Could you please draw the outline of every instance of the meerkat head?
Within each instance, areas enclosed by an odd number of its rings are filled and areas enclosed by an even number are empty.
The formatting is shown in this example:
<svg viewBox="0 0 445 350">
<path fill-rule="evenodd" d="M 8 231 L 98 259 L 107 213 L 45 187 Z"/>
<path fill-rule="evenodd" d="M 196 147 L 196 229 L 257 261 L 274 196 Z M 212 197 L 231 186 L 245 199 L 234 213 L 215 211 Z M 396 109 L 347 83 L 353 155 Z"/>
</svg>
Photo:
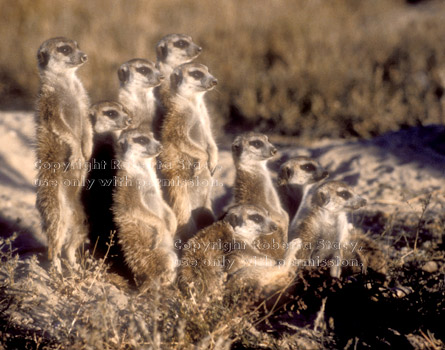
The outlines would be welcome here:
<svg viewBox="0 0 445 350">
<path fill-rule="evenodd" d="M 312 204 L 333 213 L 356 210 L 366 205 L 367 201 L 363 198 L 355 193 L 350 186 L 343 182 L 339 181 L 329 181 L 319 186 L 316 190 L 312 199 Z"/>
<path fill-rule="evenodd" d="M 118 71 L 118 77 L 122 88 L 123 87 L 132 87 L 144 89 L 147 88 L 151 88 L 160 85 L 164 77 L 158 69 L 156 68 L 154 63 L 150 61 L 143 59 L 137 58 L 126 62 L 121 65 Z"/>
<path fill-rule="evenodd" d="M 132 119 L 129 113 L 123 105 L 118 102 L 112 101 L 102 101 L 92 105 L 89 110 L 89 114 L 96 133 L 103 133 L 127 129 L 131 124 Z"/>
<path fill-rule="evenodd" d="M 181 96 L 188 98 L 192 98 L 200 94 L 202 94 L 213 89 L 218 83 L 217 79 L 209 73 L 208 68 L 204 65 L 196 63 L 185 63 L 175 68 L 170 76 L 170 87 L 172 91 Z"/>
<path fill-rule="evenodd" d="M 278 185 L 297 185 L 302 186 L 316 183 L 328 177 L 329 175 L 327 171 L 315 160 L 308 157 L 300 156 L 293 159 L 289 160 L 281 165 L 279 172 L 278 179 Z"/>
<path fill-rule="evenodd" d="M 277 150 L 269 141 L 267 136 L 263 134 L 259 133 L 249 132 L 236 137 L 232 144 L 232 155 L 235 162 L 244 165 L 260 162 L 266 161 L 271 158 L 277 154 Z"/>
<path fill-rule="evenodd" d="M 190 36 L 182 34 L 169 34 L 161 39 L 156 45 L 157 63 L 158 66 L 162 65 L 167 66 L 171 69 L 173 69 L 181 64 L 190 62 L 200 55 L 202 48 L 194 43 Z"/>
<path fill-rule="evenodd" d="M 243 205 L 235 205 L 229 209 L 223 220 L 229 224 L 233 229 L 236 235 L 241 239 L 249 243 L 252 242 L 260 236 L 273 234 L 277 230 L 277 226 L 274 222 L 270 220 L 268 213 L 264 208 L 253 205 L 241 204 Z"/>
<path fill-rule="evenodd" d="M 136 160 L 142 158 L 153 158 L 160 154 L 162 150 L 162 146 L 160 142 L 155 139 L 152 132 L 142 132 L 137 129 L 130 129 L 123 132 L 120 136 L 118 142 L 119 148 L 122 156 L 128 160 Z"/>
<path fill-rule="evenodd" d="M 71 70 L 75 70 L 86 62 L 88 58 L 87 55 L 80 50 L 76 41 L 62 37 L 56 37 L 43 42 L 37 53 L 38 66 L 41 72 L 47 71 L 51 71 L 55 73 L 65 73 Z"/>
</svg>

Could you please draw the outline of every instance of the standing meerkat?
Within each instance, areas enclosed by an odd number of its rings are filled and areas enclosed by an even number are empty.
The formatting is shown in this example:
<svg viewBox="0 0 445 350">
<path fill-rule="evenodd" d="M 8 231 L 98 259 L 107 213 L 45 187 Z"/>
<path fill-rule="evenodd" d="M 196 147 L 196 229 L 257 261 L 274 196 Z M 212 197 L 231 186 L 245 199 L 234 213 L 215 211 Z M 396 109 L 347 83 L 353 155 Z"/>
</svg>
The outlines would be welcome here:
<svg viewBox="0 0 445 350">
<path fill-rule="evenodd" d="M 171 94 L 167 112 L 162 131 L 162 142 L 164 149 L 160 156 L 163 179 L 163 185 L 166 185 L 166 198 L 175 213 L 178 221 L 177 238 L 185 242 L 200 229 L 212 223 L 214 219 L 211 203 L 211 195 L 212 175 L 216 168 L 218 159 L 218 149 L 212 134 L 210 120 L 204 101 L 204 94 L 213 89 L 218 82 L 209 72 L 207 67 L 201 64 L 193 63 L 187 63 L 176 68 L 171 75 Z"/>
<path fill-rule="evenodd" d="M 284 248 L 287 243 L 288 218 L 288 214 L 282 209 L 278 194 L 272 182 L 271 176 L 267 166 L 267 161 L 276 155 L 277 150 L 268 140 L 267 135 L 251 132 L 236 137 L 232 144 L 232 155 L 236 170 L 236 174 L 234 186 L 234 191 L 235 203 L 240 204 L 253 204 L 264 207 L 270 214 L 272 219 L 278 226 L 278 230 L 272 235 L 265 237 L 257 243 L 263 253 L 275 258 L 283 258 L 284 254 Z"/>
<path fill-rule="evenodd" d="M 162 197 L 155 168 L 156 163 L 155 158 L 162 150 L 161 144 L 153 138 L 153 133 L 131 129 L 123 132 L 119 138 L 120 152 L 120 167 L 117 178 L 122 182 L 115 187 L 113 197 L 114 202 L 113 207 L 114 219 L 118 230 L 118 239 L 124 253 L 125 261 L 135 276 L 137 281 L 142 283 L 141 287 L 143 291 L 149 290 L 155 282 L 164 285 L 170 285 L 176 277 L 176 255 L 173 244 L 173 237 L 176 230 L 176 219 L 173 212 Z"/>
<path fill-rule="evenodd" d="M 153 131 L 153 122 L 156 110 L 156 100 L 154 94 L 154 88 L 160 85 L 164 78 L 153 62 L 144 59 L 136 58 L 122 64 L 118 71 L 118 77 L 120 82 L 120 86 L 118 96 L 119 102 L 123 104 L 130 112 L 133 118 L 132 128 L 143 128 L 149 131 Z"/>
<path fill-rule="evenodd" d="M 307 212 L 310 201 L 308 197 L 314 187 L 320 182 L 327 178 L 329 174 L 316 160 L 309 157 L 299 156 L 286 162 L 281 165 L 278 176 L 278 187 L 281 199 L 288 211 L 290 219 L 290 228 L 294 227 Z M 296 237 L 290 236 L 288 238 L 289 241 Z"/>
<path fill-rule="evenodd" d="M 38 50 L 37 57 L 41 83 L 37 104 L 36 122 L 37 126 L 36 134 L 37 142 L 36 150 L 38 169 L 38 182 L 36 206 L 42 218 L 42 228 L 46 232 L 48 240 L 48 256 L 57 271 L 61 272 L 61 259 L 62 247 L 71 266 L 76 266 L 75 252 L 87 235 L 87 227 L 84 209 L 81 203 L 81 187 L 86 175 L 86 163 L 91 157 L 93 132 L 91 123 L 88 117 L 89 98 L 81 82 L 76 75 L 76 70 L 87 61 L 87 55 L 80 50 L 76 41 L 61 37 L 46 40 Z"/>
<path fill-rule="evenodd" d="M 302 249 L 299 250 L 296 256 L 298 261 L 304 264 L 316 259 L 321 264 L 330 266 L 331 276 L 339 278 L 341 274 L 341 268 L 346 256 L 357 248 L 355 242 L 351 242 L 351 226 L 348 222 L 347 216 L 347 212 L 356 210 L 366 205 L 366 200 L 355 193 L 350 186 L 343 182 L 337 181 L 329 181 L 319 186 L 316 190 L 312 198 L 312 204 L 309 214 L 297 225 L 296 232 L 291 235 L 300 238 L 302 243 Z"/>
<path fill-rule="evenodd" d="M 161 135 L 161 131 L 166 112 L 168 101 L 170 85 L 170 76 L 175 68 L 182 64 L 191 62 L 200 55 L 202 48 L 194 43 L 190 36 L 182 34 L 170 34 L 163 37 L 156 45 L 156 53 L 157 57 L 156 66 L 166 79 L 161 85 L 155 89 L 155 93 L 157 104 L 155 119 L 153 123 L 153 130 L 155 138 L 159 139 Z"/>
<path fill-rule="evenodd" d="M 127 129 L 131 124 L 132 119 L 131 116 L 124 106 L 118 102 L 112 101 L 102 101 L 91 106 L 89 110 L 89 115 L 93 124 L 94 132 L 93 147 L 87 184 L 83 192 L 82 199 L 88 219 L 90 234 L 89 236 L 91 244 L 100 257 L 104 256 L 108 249 L 107 244 L 110 240 L 110 232 L 115 230 L 111 209 L 112 203 L 112 193 L 114 176 L 116 176 L 117 171 L 113 166 L 116 156 L 116 151 L 115 146 L 121 131 Z M 113 245 L 110 249 L 111 256 L 117 255 L 117 245 Z"/>
<path fill-rule="evenodd" d="M 252 261 L 258 259 L 257 263 L 263 265 L 267 264 L 267 258 L 252 245 L 253 241 L 262 235 L 270 235 L 278 228 L 268 217 L 267 211 L 263 208 L 252 205 L 235 205 L 229 209 L 223 219 L 200 231 L 183 246 L 184 251 L 182 255 L 178 281 L 183 292 L 195 294 L 199 298 L 207 297 L 213 295 L 219 295 L 223 292 L 226 273 L 232 273 L 247 264 L 244 260 L 246 257 Z"/>
</svg>

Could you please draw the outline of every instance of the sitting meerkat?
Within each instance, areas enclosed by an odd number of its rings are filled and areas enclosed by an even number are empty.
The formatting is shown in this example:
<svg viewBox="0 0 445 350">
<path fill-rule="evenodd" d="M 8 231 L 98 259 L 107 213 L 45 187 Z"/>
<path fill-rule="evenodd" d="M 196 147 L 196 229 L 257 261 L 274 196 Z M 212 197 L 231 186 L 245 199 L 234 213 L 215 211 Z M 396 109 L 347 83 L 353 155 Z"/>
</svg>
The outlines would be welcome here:
<svg viewBox="0 0 445 350">
<path fill-rule="evenodd" d="M 120 84 L 118 96 L 119 102 L 123 104 L 130 112 L 133 118 L 132 128 L 146 129 L 148 131 L 153 131 L 153 122 L 156 110 L 156 100 L 154 94 L 154 88 L 160 85 L 164 78 L 153 62 L 143 59 L 137 58 L 126 62 L 119 67 L 118 74 Z"/>
<path fill-rule="evenodd" d="M 63 248 L 70 265 L 77 266 L 75 254 L 77 249 L 84 241 L 88 232 L 86 216 L 81 201 L 82 185 L 85 181 L 86 173 L 86 164 L 89 160 L 92 152 L 93 136 L 92 126 L 88 116 L 89 98 L 75 71 L 87 61 L 87 55 L 80 50 L 76 41 L 61 37 L 46 40 L 38 50 L 37 56 L 40 78 L 40 88 L 37 102 L 36 125 L 36 152 L 38 168 L 37 194 L 36 205 L 42 219 L 42 228 L 48 239 L 48 257 L 58 272 L 62 271 L 60 260 Z"/>
<path fill-rule="evenodd" d="M 294 228 L 303 216 L 307 214 L 310 201 L 308 197 L 314 187 L 319 183 L 328 177 L 328 173 L 316 160 L 309 157 L 299 156 L 286 162 L 281 165 L 278 176 L 278 188 L 283 202 L 288 211 L 290 219 L 289 232 L 295 232 Z M 289 235 L 288 240 L 290 241 L 296 237 Z"/>
<path fill-rule="evenodd" d="M 161 170 L 163 178 L 162 182 L 167 200 L 175 213 L 178 224 L 177 238 L 185 242 L 200 229 L 214 222 L 214 217 L 211 204 L 211 197 L 212 175 L 216 168 L 218 159 L 218 149 L 212 135 L 210 120 L 203 98 L 205 93 L 213 89 L 218 82 L 208 71 L 207 67 L 201 64 L 193 63 L 186 63 L 176 68 L 171 75 L 171 89 L 170 100 L 162 131 L 162 143 L 165 149 L 160 155 Z"/>
<path fill-rule="evenodd" d="M 278 225 L 278 229 L 274 234 L 260 239 L 257 244 L 261 251 L 271 257 L 282 259 L 285 251 L 284 247 L 287 243 L 288 220 L 288 215 L 282 207 L 276 190 L 272 182 L 271 176 L 266 164 L 269 159 L 276 155 L 277 151 L 275 147 L 269 142 L 267 136 L 262 134 L 250 132 L 236 137 L 232 144 L 232 154 L 236 170 L 236 176 L 234 186 L 234 191 L 235 203 L 240 204 L 252 204 L 264 207 L 269 213 L 273 221 Z"/>
<path fill-rule="evenodd" d="M 202 48 L 194 43 L 190 36 L 182 34 L 170 34 L 163 37 L 156 45 L 156 56 L 157 54 L 156 66 L 164 77 L 166 78 L 159 87 L 155 88 L 155 93 L 157 105 L 155 117 L 153 124 L 153 130 L 155 138 L 159 139 L 161 135 L 162 126 L 165 116 L 170 93 L 170 76 L 175 68 L 182 64 L 191 62 L 200 55 Z"/>
<path fill-rule="evenodd" d="M 123 132 L 118 141 L 120 149 L 119 159 L 120 163 L 117 177 L 122 183 L 117 185 L 114 189 L 113 198 L 113 214 L 118 233 L 118 241 L 122 248 L 126 262 L 138 281 L 142 283 L 141 287 L 142 291 L 150 290 L 154 283 L 161 283 L 161 285 L 170 285 L 176 277 L 176 255 L 173 244 L 173 237 L 176 230 L 176 219 L 174 213 L 164 200 L 163 200 L 155 170 L 155 158 L 162 150 L 161 144 L 153 138 L 152 133 L 142 132 L 136 129 L 132 129 Z"/>
<path fill-rule="evenodd" d="M 130 127 L 132 119 L 131 116 L 124 106 L 118 102 L 112 101 L 102 101 L 92 105 L 89 110 L 89 115 L 93 124 L 94 132 L 93 145 L 94 143 L 91 159 L 91 165 L 88 177 L 87 185 L 83 191 L 82 198 L 87 216 L 90 230 L 90 242 L 98 256 L 103 257 L 108 249 L 107 245 L 110 240 L 110 233 L 115 230 L 111 209 L 112 203 L 112 193 L 114 176 L 116 176 L 117 170 L 113 166 L 116 156 L 116 151 L 115 146 L 121 131 Z M 110 256 L 116 255 L 117 246 L 115 245 L 110 248 Z"/>
<path fill-rule="evenodd" d="M 199 298 L 211 295 L 220 295 L 223 291 L 226 274 L 239 270 L 247 264 L 254 264 L 256 260 L 258 264 L 263 265 L 267 264 L 267 257 L 257 250 L 251 243 L 259 236 L 272 234 L 278 227 L 268 217 L 266 209 L 252 205 L 235 205 L 229 209 L 224 218 L 201 230 L 183 246 L 184 251 L 182 255 L 178 281 L 181 289 L 187 293 L 193 291 Z M 243 261 L 247 256 L 250 261 Z"/>
<path fill-rule="evenodd" d="M 348 222 L 346 213 L 351 211 L 356 210 L 366 205 L 367 201 L 355 193 L 350 186 L 343 182 L 337 181 L 328 181 L 317 188 L 314 193 L 312 199 L 312 203 L 309 214 L 296 226 L 296 232 L 290 234 L 301 239 L 302 247 L 295 256 L 300 264 L 306 264 L 315 259 L 320 263 L 331 267 L 330 271 L 332 277 L 340 278 L 341 272 L 341 268 L 349 251 L 353 251 L 356 248 L 351 241 L 351 226 Z"/>
</svg>

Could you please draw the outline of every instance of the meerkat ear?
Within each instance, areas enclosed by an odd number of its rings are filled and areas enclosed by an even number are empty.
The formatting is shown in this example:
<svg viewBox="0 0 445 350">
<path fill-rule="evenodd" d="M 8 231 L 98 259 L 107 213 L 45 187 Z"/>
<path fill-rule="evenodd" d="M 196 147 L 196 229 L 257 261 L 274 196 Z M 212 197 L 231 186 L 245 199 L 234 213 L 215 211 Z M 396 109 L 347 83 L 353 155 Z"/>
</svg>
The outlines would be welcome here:
<svg viewBox="0 0 445 350">
<path fill-rule="evenodd" d="M 166 43 L 165 43 L 158 45 L 156 48 L 157 60 L 161 62 L 163 62 L 166 60 L 168 53 L 167 47 Z"/>
<path fill-rule="evenodd" d="M 94 110 L 90 110 L 89 113 L 89 117 L 93 126 L 95 126 L 97 121 L 97 115 L 95 111 Z"/>
<path fill-rule="evenodd" d="M 129 69 L 126 65 L 123 65 L 119 68 L 118 73 L 118 77 L 121 83 L 126 83 L 129 79 Z"/>
<path fill-rule="evenodd" d="M 239 157 L 241 155 L 242 151 L 242 145 L 241 138 L 237 137 L 232 144 L 232 152 L 235 156 Z"/>
<path fill-rule="evenodd" d="M 325 193 L 321 191 L 318 191 L 314 196 L 312 202 L 314 204 L 318 206 L 322 207 L 329 203 L 330 199 L 328 193 Z"/>
<path fill-rule="evenodd" d="M 174 90 L 177 88 L 182 81 L 183 77 L 182 76 L 182 72 L 180 71 L 175 71 L 171 74 L 170 78 L 170 82 L 171 86 L 173 89 Z"/>
<path fill-rule="evenodd" d="M 46 67 L 49 61 L 49 55 L 46 51 L 40 50 L 37 55 L 38 63 L 39 67 L 43 69 L 44 68 Z"/>
</svg>

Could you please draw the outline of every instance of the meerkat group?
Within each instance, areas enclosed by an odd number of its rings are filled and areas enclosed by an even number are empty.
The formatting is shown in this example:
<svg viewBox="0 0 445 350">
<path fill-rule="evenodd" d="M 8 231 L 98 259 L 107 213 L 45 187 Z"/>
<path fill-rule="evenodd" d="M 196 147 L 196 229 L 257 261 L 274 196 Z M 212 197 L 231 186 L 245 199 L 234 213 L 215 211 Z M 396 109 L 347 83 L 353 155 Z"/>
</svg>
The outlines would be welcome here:
<svg viewBox="0 0 445 350">
<path fill-rule="evenodd" d="M 65 166 L 40 167 L 36 202 L 48 240 L 48 257 L 57 271 L 62 272 L 61 258 L 63 252 L 70 266 L 77 266 L 76 251 L 90 236 L 90 246 L 106 242 L 112 232 L 117 231 L 117 240 L 125 262 L 142 291 L 149 291 L 155 286 L 178 286 L 185 294 L 202 298 L 247 287 L 256 289 L 262 297 L 269 296 L 291 283 L 298 270 L 314 259 L 336 261 L 356 257 L 369 267 L 385 273 L 385 267 L 374 265 L 366 253 L 350 249 L 353 239 L 368 247 L 378 257 L 379 248 L 370 239 L 354 230 L 347 218 L 347 212 L 361 208 L 367 203 L 345 183 L 326 180 L 328 173 L 314 158 L 298 157 L 281 164 L 276 185 L 266 163 L 277 156 L 277 149 L 264 134 L 250 132 L 236 136 L 232 144 L 232 155 L 236 172 L 233 203 L 220 220 L 216 220 L 211 201 L 213 177 L 218 165 L 218 148 L 212 133 L 212 121 L 203 97 L 219 83 L 204 64 L 192 62 L 203 51 L 188 35 L 171 34 L 161 39 L 156 46 L 156 63 L 143 58 L 131 59 L 120 66 L 117 73 L 120 86 L 117 101 L 105 101 L 90 105 L 86 91 L 74 72 L 88 60 L 75 41 L 61 37 L 46 40 L 40 47 L 37 54 L 41 83 L 37 107 L 37 157 L 39 163 Z M 331 266 L 331 277 L 341 278 L 341 262 Z M 328 248 L 320 247 L 320 241 L 332 243 Z M 87 163 L 100 164 L 93 170 Z M 89 185 L 82 192 L 84 182 Z"/>
</svg>

